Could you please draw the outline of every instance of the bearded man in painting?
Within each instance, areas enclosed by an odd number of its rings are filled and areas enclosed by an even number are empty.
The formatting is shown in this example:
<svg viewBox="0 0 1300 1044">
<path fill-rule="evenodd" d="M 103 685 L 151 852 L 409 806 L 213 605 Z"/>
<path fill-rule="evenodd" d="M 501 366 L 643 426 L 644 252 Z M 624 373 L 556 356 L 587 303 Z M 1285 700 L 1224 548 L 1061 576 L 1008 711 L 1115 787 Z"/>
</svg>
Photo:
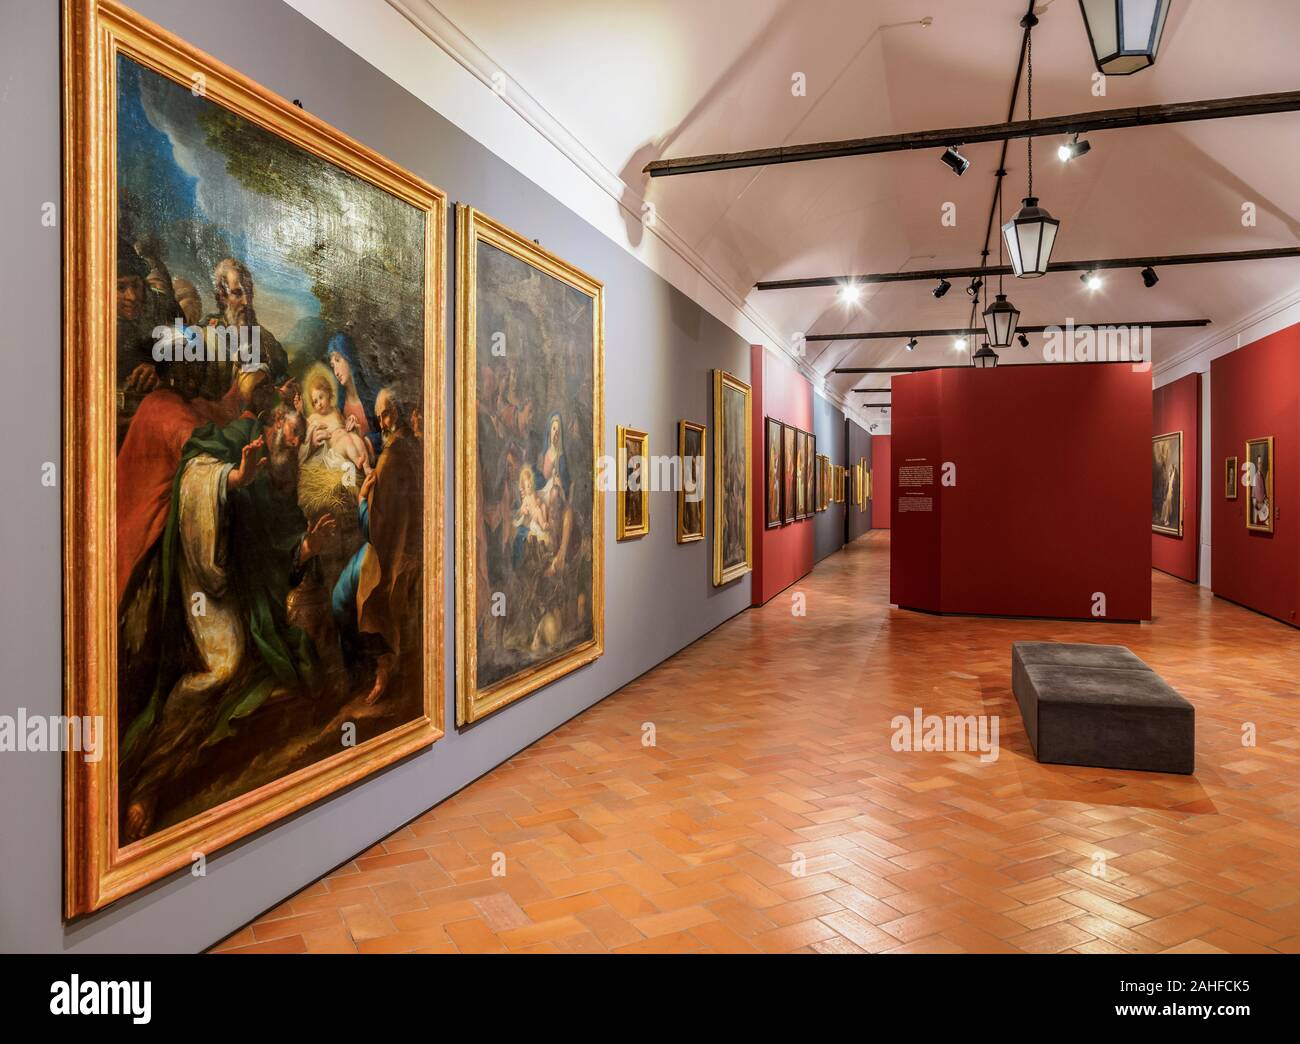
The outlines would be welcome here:
<svg viewBox="0 0 1300 1044">
<path fill-rule="evenodd" d="M 283 385 L 289 378 L 288 359 L 286 351 L 271 332 L 259 324 L 253 302 L 255 289 L 252 273 L 242 261 L 234 258 L 225 258 L 214 268 L 213 281 L 217 310 L 203 318 L 202 324 L 213 337 L 216 327 L 233 328 L 250 332 L 257 327 L 260 358 L 256 361 L 267 366 L 272 381 L 277 385 Z M 216 399 L 226 393 L 230 386 L 229 369 L 212 363 L 214 373 L 212 377 L 213 385 L 207 394 Z M 281 391 L 288 400 L 292 400 L 292 394 L 282 387 Z"/>
<path fill-rule="evenodd" d="M 409 428 L 403 408 L 393 388 L 383 388 L 376 397 L 375 410 L 384 446 L 374 469 L 362 485 L 359 498 L 360 528 L 365 541 L 340 575 L 332 596 L 336 625 L 345 637 L 345 649 L 354 655 L 361 644 L 376 649 L 376 674 L 365 703 L 373 704 L 382 698 L 396 674 L 411 667 L 418 669 L 418 662 L 407 663 L 420 648 L 419 635 L 422 623 L 421 598 L 423 459 L 421 445 Z"/>
<path fill-rule="evenodd" d="M 122 747 L 122 779 L 132 779 L 123 827 L 124 839 L 135 840 L 150 833 L 161 794 L 172 800 L 195 787 L 180 782 L 198 763 L 201 751 L 235 732 L 236 723 L 274 696 L 297 693 L 311 696 L 320 691 L 317 653 L 306 633 L 286 621 L 286 599 L 335 527 L 334 516 L 325 513 L 309 527 L 296 499 L 296 471 L 303 426 L 297 413 L 277 409 L 277 394 L 264 367 L 240 373 L 235 386 L 244 410 L 228 425 L 207 424 L 195 431 L 182 451 L 162 546 L 162 604 L 164 620 L 177 629 L 183 619 L 192 648 L 182 663 L 178 642 L 169 642 L 152 699 L 126 731 Z"/>
</svg>

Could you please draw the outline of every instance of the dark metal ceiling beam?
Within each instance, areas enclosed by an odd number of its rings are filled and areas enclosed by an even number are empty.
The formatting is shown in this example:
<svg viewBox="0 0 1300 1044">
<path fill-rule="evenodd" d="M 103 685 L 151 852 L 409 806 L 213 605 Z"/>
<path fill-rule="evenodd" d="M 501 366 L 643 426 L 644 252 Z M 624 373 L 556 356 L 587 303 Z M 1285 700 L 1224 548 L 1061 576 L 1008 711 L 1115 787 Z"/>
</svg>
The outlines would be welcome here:
<svg viewBox="0 0 1300 1044">
<path fill-rule="evenodd" d="M 659 177 L 863 155 L 961 146 L 984 142 L 1048 136 L 1069 135 L 1119 129 L 1300 111 L 1300 91 L 1294 91 L 1205 100 L 1108 109 L 967 127 L 939 129 L 797 145 L 654 160 L 642 169 L 653 177 Z"/>
<path fill-rule="evenodd" d="M 964 369 L 973 368 L 971 363 L 967 362 L 961 364 L 902 367 L 837 367 L 830 370 L 829 374 L 907 373 L 959 368 Z M 1098 359 L 1067 362 L 1047 363 L 1037 363 L 1032 365 L 1074 366 L 1119 364 L 1132 365 L 1133 360 L 1115 359 Z M 1008 365 L 1021 365 L 1009 363 Z"/>
<path fill-rule="evenodd" d="M 848 332 L 805 335 L 804 340 L 809 342 L 896 339 L 939 337 L 976 336 L 985 334 L 984 326 L 946 329 Z M 1196 328 L 1211 325 L 1212 320 L 1205 318 L 1192 319 L 1124 322 L 1085 323 L 1081 322 L 1072 323 L 1076 330 L 1088 327 L 1093 329 L 1131 327 L 1142 327 L 1154 329 Z M 1016 333 L 1041 333 L 1051 329 L 1064 329 L 1063 323 L 1051 325 L 1019 325 Z"/>
<path fill-rule="evenodd" d="M 1155 256 L 1052 262 L 1048 272 L 1075 272 L 1154 267 L 1225 263 L 1242 261 L 1286 259 L 1300 257 L 1300 246 L 1261 249 Z M 838 287 L 847 283 L 860 284 L 921 281 L 956 280 L 978 276 L 983 277 L 1014 274 L 1009 265 L 990 265 L 913 271 L 817 277 L 756 282 L 755 289 L 764 291 L 824 287 Z"/>
</svg>

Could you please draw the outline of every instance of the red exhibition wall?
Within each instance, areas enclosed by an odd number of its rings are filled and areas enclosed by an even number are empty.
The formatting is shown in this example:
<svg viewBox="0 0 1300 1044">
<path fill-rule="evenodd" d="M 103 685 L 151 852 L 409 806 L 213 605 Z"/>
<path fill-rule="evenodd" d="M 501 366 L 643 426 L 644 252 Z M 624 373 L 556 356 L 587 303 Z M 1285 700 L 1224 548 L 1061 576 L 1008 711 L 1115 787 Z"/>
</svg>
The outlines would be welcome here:
<svg viewBox="0 0 1300 1044">
<path fill-rule="evenodd" d="M 1211 361 L 1210 375 L 1211 415 L 1211 582 L 1215 594 L 1296 626 L 1300 597 L 1300 427 L 1300 326 L 1292 326 Z M 1245 459 L 1245 440 L 1270 436 L 1274 438 L 1274 530 L 1271 534 L 1246 530 L 1246 492 L 1239 472 L 1237 499 L 1228 499 L 1225 494 L 1225 460 L 1236 456 L 1239 466 Z"/>
<path fill-rule="evenodd" d="M 1198 580 L 1201 485 L 1201 374 L 1194 373 L 1153 390 L 1153 437 L 1176 432 L 1182 432 L 1182 455 L 1181 482 L 1183 531 L 1181 537 L 1153 531 L 1151 535 L 1152 567 L 1194 583 Z"/>
<path fill-rule="evenodd" d="M 873 435 L 871 439 L 873 465 L 872 470 L 873 495 L 871 525 L 873 529 L 890 529 L 890 507 L 892 500 L 891 435 L 885 435 Z"/>
<path fill-rule="evenodd" d="M 765 528 L 765 417 L 772 417 L 808 432 L 814 431 L 811 383 L 786 363 L 760 345 L 751 346 L 753 457 L 752 473 L 754 532 L 754 565 L 752 581 L 752 605 L 761 605 L 812 570 L 815 556 L 815 521 L 814 516 L 772 529 Z"/>
<path fill-rule="evenodd" d="M 891 603 L 910 608 L 952 613 L 1093 619 L 1097 593 L 1105 596 L 1105 617 L 1113 621 L 1151 618 L 1150 451 L 1152 407 L 1150 375 L 1125 364 L 1041 364 L 988 369 L 958 368 L 903 375 L 893 381 L 891 457 L 894 477 L 891 548 Z M 951 465 L 952 485 L 944 485 L 945 463 Z"/>
</svg>

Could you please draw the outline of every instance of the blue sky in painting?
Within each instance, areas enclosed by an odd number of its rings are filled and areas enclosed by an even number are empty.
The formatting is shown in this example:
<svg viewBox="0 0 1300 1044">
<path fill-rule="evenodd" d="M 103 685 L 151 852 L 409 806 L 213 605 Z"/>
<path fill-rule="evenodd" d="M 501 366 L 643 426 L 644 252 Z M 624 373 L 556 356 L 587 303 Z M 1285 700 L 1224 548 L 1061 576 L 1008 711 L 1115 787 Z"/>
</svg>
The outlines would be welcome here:
<svg viewBox="0 0 1300 1044">
<path fill-rule="evenodd" d="M 282 203 L 252 191 L 226 173 L 226 158 L 207 144 L 200 116 L 210 101 L 122 56 L 118 61 L 118 166 L 120 191 L 133 199 L 130 234 L 135 240 L 154 233 L 164 244 L 163 258 L 172 275 L 187 278 L 199 288 L 207 312 L 215 309 L 211 273 L 216 261 L 227 254 L 242 259 L 254 274 L 259 321 L 283 339 L 299 320 L 318 315 L 320 308 L 307 273 L 286 258 L 286 245 L 294 241 L 295 224 L 302 218 Z"/>
</svg>

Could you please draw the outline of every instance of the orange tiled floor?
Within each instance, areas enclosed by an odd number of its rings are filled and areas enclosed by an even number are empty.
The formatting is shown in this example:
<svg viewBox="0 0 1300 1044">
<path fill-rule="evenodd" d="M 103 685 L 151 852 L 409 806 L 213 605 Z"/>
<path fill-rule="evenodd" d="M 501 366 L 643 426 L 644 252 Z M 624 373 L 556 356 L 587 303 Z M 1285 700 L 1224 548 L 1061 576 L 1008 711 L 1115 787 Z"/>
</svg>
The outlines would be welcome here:
<svg viewBox="0 0 1300 1044">
<path fill-rule="evenodd" d="M 790 592 L 737 617 L 217 946 L 222 951 L 1034 951 L 1300 951 L 1300 634 L 1161 574 L 1153 574 L 1156 622 L 1145 626 L 930 617 L 887 608 L 888 533 L 874 533 L 824 562 L 794 589 L 807 594 L 807 617 L 792 616 Z M 1196 777 L 1039 765 L 1032 758 L 1009 687 L 1009 644 L 1018 637 L 1126 643 L 1197 706 Z M 893 752 L 889 719 L 919 706 L 926 713 L 1000 715 L 1001 757 L 985 764 L 973 753 Z M 1258 746 L 1242 746 L 1243 721 L 1255 723 Z M 657 745 L 642 747 L 642 723 L 655 723 Z M 494 852 L 505 853 L 506 876 L 491 876 Z"/>
</svg>

